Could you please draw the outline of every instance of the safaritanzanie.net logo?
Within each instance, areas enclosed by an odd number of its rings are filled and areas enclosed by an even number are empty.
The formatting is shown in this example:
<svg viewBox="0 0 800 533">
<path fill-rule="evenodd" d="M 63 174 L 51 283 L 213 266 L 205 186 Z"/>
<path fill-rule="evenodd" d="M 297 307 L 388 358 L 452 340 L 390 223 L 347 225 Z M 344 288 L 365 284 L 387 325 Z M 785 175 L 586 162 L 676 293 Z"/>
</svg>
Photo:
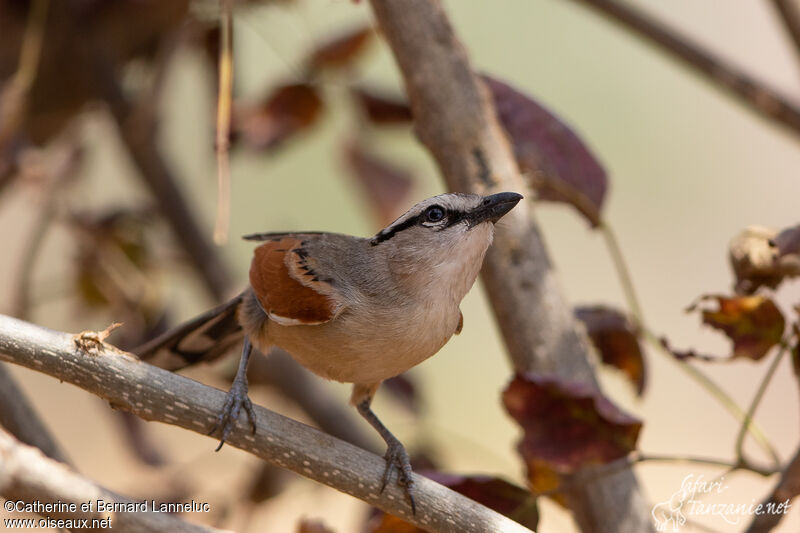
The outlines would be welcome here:
<svg viewBox="0 0 800 533">
<path fill-rule="evenodd" d="M 723 477 L 706 481 L 702 475 L 689 474 L 683 479 L 680 487 L 669 499 L 654 505 L 651 512 L 657 531 L 679 532 L 690 517 L 707 516 L 715 517 L 727 524 L 734 525 L 758 515 L 769 514 L 787 514 L 791 505 L 788 498 L 785 502 L 762 503 L 755 500 L 745 503 L 724 501 L 724 494 L 729 487 Z"/>
</svg>

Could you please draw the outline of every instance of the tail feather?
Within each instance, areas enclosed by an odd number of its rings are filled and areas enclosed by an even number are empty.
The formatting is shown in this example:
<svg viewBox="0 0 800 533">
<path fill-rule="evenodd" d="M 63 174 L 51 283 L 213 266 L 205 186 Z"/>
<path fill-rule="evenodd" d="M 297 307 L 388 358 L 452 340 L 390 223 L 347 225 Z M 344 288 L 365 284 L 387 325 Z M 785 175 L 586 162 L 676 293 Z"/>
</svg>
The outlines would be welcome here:
<svg viewBox="0 0 800 533">
<path fill-rule="evenodd" d="M 197 363 L 215 360 L 223 355 L 243 338 L 243 331 L 238 321 L 237 312 L 244 298 L 244 293 L 155 338 L 133 350 L 138 357 L 164 369 L 175 371 Z"/>
</svg>

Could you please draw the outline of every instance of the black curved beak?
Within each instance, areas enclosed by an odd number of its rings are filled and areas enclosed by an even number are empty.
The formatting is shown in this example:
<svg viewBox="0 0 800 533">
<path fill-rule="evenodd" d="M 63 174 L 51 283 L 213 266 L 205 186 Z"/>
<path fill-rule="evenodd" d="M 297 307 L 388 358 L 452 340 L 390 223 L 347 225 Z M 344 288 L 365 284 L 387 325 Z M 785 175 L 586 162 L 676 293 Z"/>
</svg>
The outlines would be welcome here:
<svg viewBox="0 0 800 533">
<path fill-rule="evenodd" d="M 503 192 L 484 197 L 480 205 L 470 212 L 469 217 L 471 227 L 486 221 L 496 222 L 511 210 L 524 197 L 520 194 L 511 192 Z"/>
</svg>

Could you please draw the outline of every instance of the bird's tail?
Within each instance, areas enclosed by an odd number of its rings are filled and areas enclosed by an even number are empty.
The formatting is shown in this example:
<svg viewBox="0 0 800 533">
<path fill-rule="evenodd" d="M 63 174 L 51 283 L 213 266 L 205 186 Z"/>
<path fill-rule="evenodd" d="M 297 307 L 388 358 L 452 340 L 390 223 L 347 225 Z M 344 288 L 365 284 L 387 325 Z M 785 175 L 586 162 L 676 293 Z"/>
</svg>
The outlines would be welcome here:
<svg viewBox="0 0 800 533">
<path fill-rule="evenodd" d="M 237 313 L 244 297 L 244 293 L 168 331 L 133 350 L 139 358 L 167 370 L 178 370 L 200 362 L 211 361 L 221 356 L 241 340 L 244 334 L 237 317 Z"/>
</svg>

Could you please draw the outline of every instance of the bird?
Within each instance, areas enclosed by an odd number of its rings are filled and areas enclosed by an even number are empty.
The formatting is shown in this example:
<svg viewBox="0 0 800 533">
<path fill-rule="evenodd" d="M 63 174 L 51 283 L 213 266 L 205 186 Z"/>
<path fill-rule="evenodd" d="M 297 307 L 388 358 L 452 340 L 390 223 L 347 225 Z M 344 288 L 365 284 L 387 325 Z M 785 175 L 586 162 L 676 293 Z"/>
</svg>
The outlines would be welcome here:
<svg viewBox="0 0 800 533">
<path fill-rule="evenodd" d="M 253 348 L 266 355 L 273 346 L 283 348 L 300 364 L 323 378 L 353 384 L 350 402 L 383 439 L 387 447 L 382 484 L 384 490 L 396 469 L 397 483 L 403 486 L 413 512 L 416 508 L 410 458 L 403 445 L 378 418 L 370 406 L 379 384 L 412 368 L 438 352 L 464 325 L 459 305 L 476 280 L 495 232 L 495 223 L 516 206 L 523 196 L 512 191 L 487 195 L 446 193 L 423 200 L 370 238 L 323 232 L 258 233 L 242 237 L 262 244 L 255 248 L 249 272 L 249 286 L 234 298 L 134 350 L 141 358 L 176 357 L 185 364 L 214 359 L 242 341 L 242 353 L 238 369 L 212 432 L 221 434 L 218 450 L 228 438 L 243 408 L 255 432 L 255 413 L 249 398 L 246 371 Z"/>
</svg>

